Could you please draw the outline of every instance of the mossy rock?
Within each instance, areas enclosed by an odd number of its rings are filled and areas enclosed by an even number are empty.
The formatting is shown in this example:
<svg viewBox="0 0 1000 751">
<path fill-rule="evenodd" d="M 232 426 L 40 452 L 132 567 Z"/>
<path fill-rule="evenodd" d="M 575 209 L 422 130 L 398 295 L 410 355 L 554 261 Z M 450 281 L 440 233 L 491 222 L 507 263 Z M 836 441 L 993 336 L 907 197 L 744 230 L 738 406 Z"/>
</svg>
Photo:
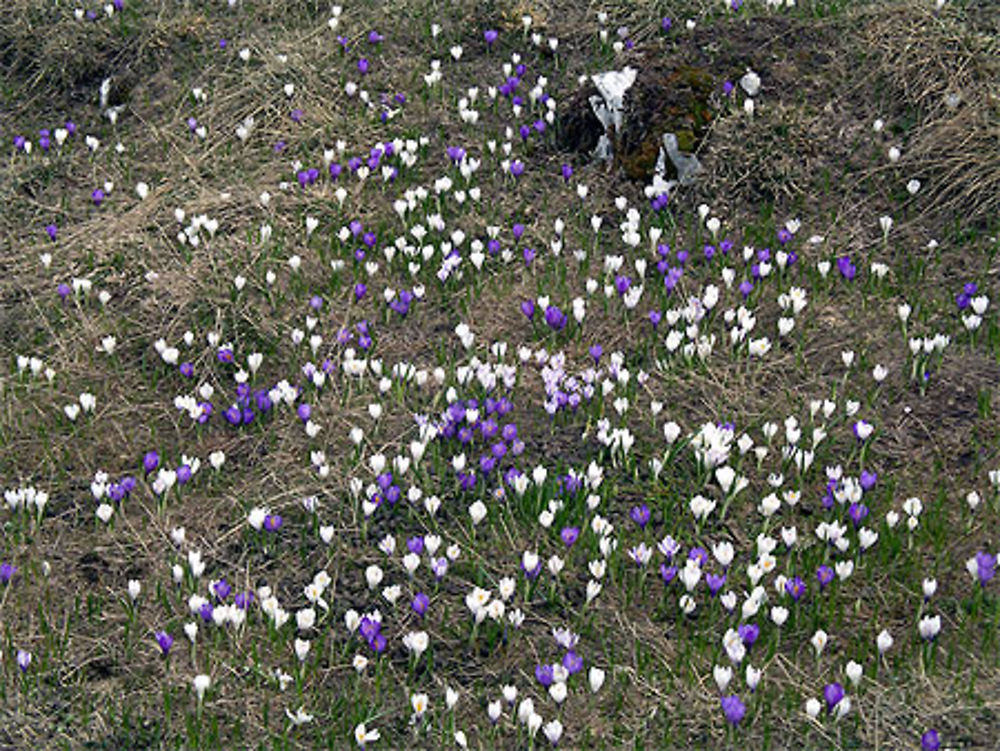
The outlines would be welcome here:
<svg viewBox="0 0 1000 751">
<path fill-rule="evenodd" d="M 616 167 L 621 169 L 628 178 L 645 182 L 651 180 L 658 160 L 663 134 L 670 132 L 676 134 L 681 152 L 692 153 L 701 148 L 715 113 L 711 103 L 711 96 L 716 87 L 715 77 L 705 68 L 685 65 L 670 69 L 641 67 L 636 81 L 626 94 L 622 133 L 607 133 L 612 142 Z M 560 138 L 563 148 L 588 154 L 594 150 L 604 130 L 590 107 L 590 97 L 597 95 L 597 89 L 591 83 L 571 98 L 562 116 Z M 673 166 L 667 159 L 667 180 L 677 177 Z"/>
</svg>

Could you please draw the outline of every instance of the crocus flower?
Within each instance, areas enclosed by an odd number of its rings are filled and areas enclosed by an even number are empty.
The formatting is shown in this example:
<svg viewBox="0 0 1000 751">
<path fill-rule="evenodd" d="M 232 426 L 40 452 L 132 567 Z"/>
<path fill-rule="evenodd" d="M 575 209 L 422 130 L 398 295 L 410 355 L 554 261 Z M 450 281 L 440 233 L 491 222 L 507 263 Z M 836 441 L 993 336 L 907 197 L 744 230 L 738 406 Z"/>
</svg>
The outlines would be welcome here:
<svg viewBox="0 0 1000 751">
<path fill-rule="evenodd" d="M 143 465 L 146 475 L 154 471 L 158 468 L 160 460 L 158 453 L 154 450 L 146 453 L 143 459 Z"/>
<path fill-rule="evenodd" d="M 569 650 L 564 656 L 562 663 L 564 667 L 571 676 L 583 669 L 583 659 L 573 650 Z"/>
<path fill-rule="evenodd" d="M 741 640 L 747 647 L 751 647 L 757 640 L 760 634 L 760 627 L 752 622 L 748 624 L 740 624 L 737 629 L 738 634 Z"/>
<path fill-rule="evenodd" d="M 736 694 L 720 698 L 723 712 L 727 720 L 734 726 L 738 725 L 746 714 L 746 707 Z"/>
<path fill-rule="evenodd" d="M 102 188 L 97 188 L 92 192 L 91 197 L 95 205 L 95 206 L 99 207 L 105 198 L 105 194 Z"/>
<path fill-rule="evenodd" d="M 938 751 L 941 745 L 938 732 L 934 729 L 928 729 L 921 737 L 921 747 L 923 751 Z"/>
<path fill-rule="evenodd" d="M 711 595 L 713 596 L 717 594 L 725 584 L 726 580 L 726 574 L 718 575 L 711 573 L 707 573 L 705 579 L 707 585 L 708 585 Z"/>
<path fill-rule="evenodd" d="M 266 515 L 263 525 L 264 529 L 269 532 L 275 532 L 279 530 L 283 523 L 282 517 L 279 515 Z"/>
<path fill-rule="evenodd" d="M 660 573 L 665 585 L 668 584 L 677 576 L 678 570 L 676 566 L 669 566 L 664 562 L 660 567 Z"/>
<path fill-rule="evenodd" d="M 48 235 L 52 241 L 56 240 L 58 229 L 54 223 L 46 225 L 45 230 Z"/>
<path fill-rule="evenodd" d="M 488 29 L 484 31 L 484 38 L 486 43 L 489 48 L 491 48 L 498 38 L 499 35 L 497 30 L 492 29 Z"/>
<path fill-rule="evenodd" d="M 72 289 L 69 284 L 62 283 L 57 286 L 57 292 L 60 298 L 64 300 L 72 294 Z"/>
<path fill-rule="evenodd" d="M 821 591 L 834 579 L 834 572 L 832 568 L 822 564 L 818 569 L 816 574 L 818 579 Z"/>
<path fill-rule="evenodd" d="M 0 583 L 5 585 L 9 583 L 17 571 L 17 568 L 8 562 L 3 562 L 0 566 Z"/>
<path fill-rule="evenodd" d="M 649 507 L 643 503 L 642 505 L 633 507 L 630 511 L 630 518 L 643 529 L 650 520 L 651 513 Z"/>
<path fill-rule="evenodd" d="M 164 657 L 168 656 L 170 650 L 174 642 L 174 638 L 164 631 L 160 631 L 155 634 L 155 636 L 157 643 Z"/>
<path fill-rule="evenodd" d="M 661 29 L 665 32 L 669 31 L 672 27 L 672 19 L 669 17 L 663 17 L 661 21 Z"/>
<path fill-rule="evenodd" d="M 849 281 L 854 279 L 856 274 L 856 267 L 849 256 L 843 256 L 837 260 L 838 271 L 845 279 Z"/>
<path fill-rule="evenodd" d="M 994 576 L 995 572 L 996 560 L 995 556 L 986 552 L 980 551 L 975 554 L 976 574 L 978 580 L 983 588 Z"/>
<path fill-rule="evenodd" d="M 568 183 L 573 174 L 573 169 L 568 163 L 564 163 L 561 168 L 561 172 L 564 182 Z"/>
<path fill-rule="evenodd" d="M 796 576 L 792 579 L 786 581 L 785 588 L 787 593 L 792 597 L 794 601 L 798 602 L 801 597 L 805 594 L 806 590 L 805 584 L 801 578 Z"/>
<path fill-rule="evenodd" d="M 361 75 L 366 75 L 369 71 L 370 66 L 369 62 L 367 58 L 360 58 L 357 64 L 358 70 Z"/>
<path fill-rule="evenodd" d="M 580 532 L 580 527 L 566 527 L 561 530 L 560 536 L 562 540 L 567 547 L 571 547 L 575 543 L 579 536 Z"/>
<path fill-rule="evenodd" d="M 541 664 L 536 666 L 535 671 L 536 678 L 543 687 L 548 688 L 554 681 L 553 666 L 548 664 Z"/>
<path fill-rule="evenodd" d="M 857 503 L 852 503 L 848 510 L 849 515 L 857 528 L 869 514 L 869 509 L 865 504 Z"/>
<path fill-rule="evenodd" d="M 424 592 L 418 592 L 414 597 L 411 606 L 412 610 L 419 616 L 423 616 L 426 612 L 429 606 L 429 598 Z"/>
<path fill-rule="evenodd" d="M 841 684 L 835 682 L 825 686 L 824 689 L 823 694 L 827 704 L 828 711 L 832 711 L 836 706 L 844 697 L 845 693 Z"/>
<path fill-rule="evenodd" d="M 567 320 L 566 316 L 557 306 L 551 305 L 545 310 L 545 321 L 548 326 L 555 331 L 561 330 L 565 327 Z"/>
<path fill-rule="evenodd" d="M 525 169 L 525 165 L 519 160 L 514 160 L 511 164 L 509 169 L 511 174 L 514 178 L 518 178 L 524 173 Z"/>
<path fill-rule="evenodd" d="M 231 592 L 231 587 L 225 579 L 221 579 L 213 585 L 213 591 L 220 601 L 225 600 Z"/>
<path fill-rule="evenodd" d="M 870 491 L 875 485 L 877 481 L 877 473 L 871 472 L 866 470 L 861 472 L 859 480 L 859 484 L 864 492 Z"/>
<path fill-rule="evenodd" d="M 31 653 L 25 650 L 18 650 L 16 656 L 16 661 L 18 666 L 22 673 L 26 673 L 31 662 L 32 658 Z"/>
</svg>

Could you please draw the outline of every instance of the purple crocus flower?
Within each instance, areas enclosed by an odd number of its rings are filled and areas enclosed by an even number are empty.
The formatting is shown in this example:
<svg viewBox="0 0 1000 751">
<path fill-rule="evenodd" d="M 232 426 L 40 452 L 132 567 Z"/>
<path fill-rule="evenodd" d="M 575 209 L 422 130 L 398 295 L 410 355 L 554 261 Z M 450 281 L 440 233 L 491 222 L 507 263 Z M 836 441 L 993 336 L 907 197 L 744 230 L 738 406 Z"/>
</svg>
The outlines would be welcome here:
<svg viewBox="0 0 1000 751">
<path fill-rule="evenodd" d="M 804 582 L 800 577 L 797 576 L 785 582 L 785 589 L 795 602 L 799 601 L 806 591 L 806 586 Z"/>
<path fill-rule="evenodd" d="M 3 562 L 0 566 L 0 583 L 5 585 L 9 583 L 17 571 L 17 568 L 8 562 Z"/>
<path fill-rule="evenodd" d="M 740 284 L 738 288 L 744 299 L 748 297 L 753 289 L 753 283 L 748 280 L 743 280 Z"/>
<path fill-rule="evenodd" d="M 247 610 L 254 600 L 254 596 L 253 592 L 241 592 L 236 594 L 234 601 L 234 605 L 241 610 Z"/>
<path fill-rule="evenodd" d="M 414 597 L 411 606 L 412 610 L 419 616 L 424 616 L 429 606 L 429 598 L 424 592 L 418 592 Z"/>
<path fill-rule="evenodd" d="M 844 697 L 845 693 L 841 683 L 833 682 L 835 683 L 827 684 L 824 688 L 823 695 L 828 707 L 828 711 L 832 711 L 836 706 Z"/>
<path fill-rule="evenodd" d="M 557 306 L 551 305 L 545 310 L 545 321 L 548 326 L 555 331 L 560 331 L 566 326 L 567 317 Z"/>
<path fill-rule="evenodd" d="M 863 491 L 868 492 L 875 486 L 878 477 L 876 473 L 865 470 L 860 473 L 859 483 Z"/>
<path fill-rule="evenodd" d="M 553 666 L 549 664 L 541 664 L 536 666 L 535 671 L 536 678 L 543 687 L 547 688 L 553 684 L 554 680 L 554 675 Z"/>
<path fill-rule="evenodd" d="M 869 509 L 865 504 L 859 503 L 852 503 L 849 509 L 848 514 L 857 528 L 869 514 Z"/>
<path fill-rule="evenodd" d="M 489 48 L 491 48 L 498 38 L 499 34 L 496 30 L 492 29 L 488 29 L 484 31 L 484 38 L 486 43 Z"/>
<path fill-rule="evenodd" d="M 566 527 L 561 530 L 560 536 L 562 540 L 567 547 L 571 547 L 578 539 L 580 532 L 580 527 Z"/>
<path fill-rule="evenodd" d="M 155 634 L 156 640 L 163 656 L 167 657 L 174 642 L 173 636 L 164 631 L 160 631 Z"/>
<path fill-rule="evenodd" d="M 921 749 L 924 751 L 938 751 L 941 745 L 938 732 L 934 729 L 928 729 L 921 737 Z"/>
<path fill-rule="evenodd" d="M 669 566 L 664 562 L 660 567 L 660 574 L 665 584 L 669 584 L 676 576 L 679 570 L 674 566 Z"/>
<path fill-rule="evenodd" d="M 358 60 L 357 66 L 358 70 L 361 75 L 366 75 L 369 71 L 370 66 L 369 62 L 367 58 L 362 58 Z"/>
<path fill-rule="evenodd" d="M 193 473 L 191 467 L 187 464 L 183 464 L 176 469 L 176 480 L 179 485 L 183 485 L 190 481 Z"/>
<path fill-rule="evenodd" d="M 57 286 L 57 293 L 63 301 L 72 294 L 72 289 L 69 284 L 62 283 Z"/>
<path fill-rule="evenodd" d="M 199 610 L 199 614 L 202 618 L 205 623 L 209 623 L 212 622 L 214 608 L 211 603 L 205 602 Z"/>
<path fill-rule="evenodd" d="M 220 601 L 225 601 L 231 592 L 231 587 L 225 579 L 220 579 L 213 587 L 213 591 Z"/>
<path fill-rule="evenodd" d="M 44 228 L 46 232 L 52 241 L 56 241 L 58 229 L 54 223 L 50 223 Z"/>
<path fill-rule="evenodd" d="M 360 301 L 365 295 L 367 291 L 367 286 L 363 283 L 360 282 L 355 285 L 354 290 L 355 301 Z"/>
<path fill-rule="evenodd" d="M 423 553 L 424 549 L 424 540 L 422 536 L 416 536 L 408 539 L 407 542 L 407 549 L 412 553 L 419 555 Z"/>
<path fill-rule="evenodd" d="M 525 169 L 525 165 L 519 160 L 514 160 L 511 164 L 509 169 L 511 174 L 514 178 L 518 178 L 524 173 Z"/>
<path fill-rule="evenodd" d="M 735 695 L 721 697 L 721 704 L 726 720 L 734 726 L 738 725 L 746 714 L 746 707 L 739 697 Z"/>
<path fill-rule="evenodd" d="M 143 458 L 143 467 L 146 474 L 149 474 L 158 468 L 160 461 L 159 454 L 154 450 L 146 453 Z"/>
<path fill-rule="evenodd" d="M 856 274 L 856 267 L 849 256 L 843 256 L 837 260 L 837 264 L 838 270 L 844 279 L 850 281 L 854 279 Z"/>
<path fill-rule="evenodd" d="M 760 634 L 760 629 L 758 625 L 753 623 L 747 624 L 740 624 L 737 629 L 739 635 L 743 643 L 749 648 L 756 642 Z"/>
<path fill-rule="evenodd" d="M 269 532 L 276 532 L 281 528 L 283 521 L 281 515 L 266 515 L 263 525 L 264 529 Z"/>
<path fill-rule="evenodd" d="M 990 553 L 979 551 L 975 556 L 977 577 L 980 583 L 983 587 L 995 576 L 996 557 Z"/>
<path fill-rule="evenodd" d="M 786 227 L 780 227 L 777 232 L 777 239 L 783 246 L 789 242 L 792 238 L 792 234 Z"/>
<path fill-rule="evenodd" d="M 366 616 L 361 619 L 357 630 L 366 641 L 371 642 L 381 630 L 381 622 Z"/>
<path fill-rule="evenodd" d="M 640 528 L 644 529 L 650 519 L 651 513 L 649 507 L 644 504 L 631 508 L 629 515 L 633 522 L 635 522 Z"/>
<path fill-rule="evenodd" d="M 105 193 L 102 188 L 97 188 L 92 192 L 91 197 L 95 205 L 95 206 L 99 207 L 105 199 Z"/>
<path fill-rule="evenodd" d="M 561 173 L 565 183 L 568 183 L 573 174 L 573 169 L 568 163 L 564 163 L 561 167 Z"/>
<path fill-rule="evenodd" d="M 714 596 L 718 593 L 725 584 L 726 580 L 726 574 L 718 575 L 709 572 L 705 577 L 706 584 L 708 585 L 711 595 Z"/>
<path fill-rule="evenodd" d="M 731 81 L 727 80 L 723 82 L 722 89 L 723 94 L 727 97 L 731 95 L 734 89 L 734 85 Z"/>
<path fill-rule="evenodd" d="M 188 362 L 185 362 L 180 365 L 178 369 L 181 375 L 185 378 L 189 379 L 193 377 L 194 373 L 194 367 L 192 363 Z"/>
<path fill-rule="evenodd" d="M 576 651 L 571 649 L 563 656 L 562 664 L 569 674 L 572 675 L 578 673 L 583 667 L 583 660 Z"/>
<path fill-rule="evenodd" d="M 18 666 L 22 673 L 26 673 L 33 657 L 30 652 L 26 650 L 18 649 L 16 656 L 16 661 Z"/>
<path fill-rule="evenodd" d="M 820 591 L 823 591 L 827 585 L 831 583 L 834 577 L 834 572 L 832 568 L 822 564 L 818 569 L 816 574 L 820 587 Z"/>
</svg>

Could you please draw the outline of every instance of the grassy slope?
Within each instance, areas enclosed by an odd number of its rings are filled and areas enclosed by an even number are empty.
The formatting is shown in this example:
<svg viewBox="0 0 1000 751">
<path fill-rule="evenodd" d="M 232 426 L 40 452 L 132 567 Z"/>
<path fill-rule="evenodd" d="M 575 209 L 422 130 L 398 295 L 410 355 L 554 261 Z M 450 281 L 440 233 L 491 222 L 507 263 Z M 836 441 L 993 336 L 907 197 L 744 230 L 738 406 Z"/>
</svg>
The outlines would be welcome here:
<svg viewBox="0 0 1000 751">
<path fill-rule="evenodd" d="M 416 433 L 409 414 L 442 409 L 444 395 L 430 387 L 380 399 L 373 379 L 361 387 L 339 374 L 312 403 L 321 434 L 310 440 L 290 413 L 237 432 L 218 420 L 196 430 L 171 402 L 205 378 L 231 399 L 230 373 L 204 344 L 208 331 L 266 358 L 254 384 L 294 377 L 311 354 L 289 340 L 292 327 L 304 328 L 310 294 L 326 298 L 317 329 L 331 355 L 338 328 L 372 319 L 379 359 L 431 369 L 467 357 L 451 331 L 461 320 L 472 324 L 481 345 L 497 340 L 567 350 L 574 368 L 584 368 L 590 343 L 628 353 L 630 368 L 651 373 L 644 388 L 630 387 L 633 415 L 657 399 L 682 427 L 728 418 L 759 440 L 761 423 L 794 414 L 805 423 L 814 398 L 858 399 L 879 432 L 863 464 L 881 476 L 869 506 L 882 539 L 849 579 L 801 608 L 780 635 L 768 624 L 754 661 L 766 675 L 732 744 L 860 748 L 913 744 L 916 731 L 935 725 L 955 744 L 987 748 L 996 737 L 996 600 L 976 597 L 963 564 L 977 549 L 995 550 L 996 513 L 985 472 L 997 466 L 996 396 L 1000 334 L 993 314 L 972 343 L 955 312 L 954 295 L 967 280 L 996 295 L 996 161 L 977 160 L 997 121 L 983 58 L 990 18 L 972 3 L 935 19 L 914 2 L 875 8 L 823 2 L 774 18 L 723 20 L 716 11 L 670 9 L 676 28 L 666 37 L 645 6 L 611 8 L 610 29 L 625 25 L 649 57 L 698 64 L 733 78 L 751 64 L 765 80 L 759 113 L 750 121 L 734 109 L 719 116 L 702 155 L 707 174 L 673 202 L 664 238 L 696 253 L 708 239 L 695 208 L 707 202 L 736 244 L 772 245 L 776 225 L 798 216 L 799 276 L 810 302 L 794 336 L 759 364 L 721 352 L 702 368 L 654 365 L 663 356 L 640 312 L 676 304 L 652 290 L 633 315 L 593 298 L 583 333 L 553 336 L 524 325 L 519 300 L 548 292 L 566 311 L 605 253 L 621 252 L 615 196 L 649 211 L 638 187 L 538 138 L 526 153 L 513 139 L 529 170 L 516 184 L 500 174 L 484 145 L 524 121 L 485 102 L 485 89 L 502 81 L 501 64 L 516 50 L 560 102 L 574 92 L 577 76 L 617 64 L 596 42 L 595 8 L 459 4 L 442 11 L 420 2 L 346 8 L 341 30 L 359 50 L 373 27 L 387 36 L 363 84 L 373 96 L 405 92 L 408 101 L 387 125 L 342 90 L 356 75 L 357 52 L 342 53 L 314 2 L 248 2 L 236 13 L 216 4 L 136 5 L 116 19 L 80 24 L 61 4 L 11 3 L 0 12 L 4 141 L 73 119 L 81 133 L 50 155 L 6 155 L 0 189 L 0 348 L 9 367 L 0 381 L 0 485 L 45 487 L 51 496 L 42 525 L 11 515 L 3 529 L 3 556 L 21 569 L 2 599 L 4 695 L 0 742 L 16 747 L 347 746 L 357 721 L 381 728 L 384 747 L 438 747 L 455 727 L 484 749 L 525 744 L 506 717 L 503 733 L 493 736 L 484 709 L 507 681 L 532 694 L 546 721 L 558 713 L 533 680 L 535 664 L 558 658 L 550 629 L 567 624 L 580 633 L 584 662 L 608 668 L 606 688 L 591 696 L 578 675 L 561 715 L 568 747 L 715 747 L 727 738 L 711 673 L 726 624 L 707 597 L 688 620 L 651 571 L 642 591 L 624 550 L 672 532 L 688 545 L 731 539 L 739 550 L 737 593 L 762 521 L 754 508 L 776 463 L 769 459 L 733 504 L 727 519 L 693 533 L 686 503 L 699 489 L 691 462 L 678 459 L 655 481 L 644 463 L 664 447 L 649 415 L 629 421 L 638 438 L 627 472 L 611 466 L 583 415 L 550 423 L 541 407 L 541 379 L 525 366 L 514 400 L 527 470 L 544 461 L 552 476 L 596 459 L 609 464 L 601 509 L 620 537 L 600 598 L 581 606 L 597 539 L 585 532 L 551 596 L 542 584 L 522 606 L 529 618 L 507 645 L 488 629 L 471 641 L 463 597 L 470 587 L 515 574 L 518 551 L 561 552 L 558 536 L 535 523 L 540 505 L 512 503 L 471 533 L 465 509 L 472 501 L 428 465 L 415 483 L 445 499 L 437 519 L 406 509 L 364 520 L 347 487 L 350 476 L 371 477 L 347 437 L 352 425 L 365 428 L 363 455 L 404 453 Z M 419 273 L 429 292 L 403 322 L 373 299 L 386 286 L 412 285 L 400 260 L 379 272 L 364 303 L 352 305 L 352 250 L 335 237 L 355 217 L 388 239 L 400 230 L 390 204 L 406 186 L 429 185 L 447 170 L 444 147 L 459 143 L 482 160 L 480 205 L 430 200 L 425 208 L 474 239 L 489 225 L 526 224 L 528 243 L 542 249 L 531 271 L 495 263 L 441 290 L 430 263 Z M 224 576 L 239 590 L 270 584 L 290 611 L 305 604 L 301 589 L 320 568 L 333 577 L 331 628 L 316 633 L 303 682 L 280 693 L 269 672 L 296 669 L 290 627 L 273 637 L 258 610 L 240 637 L 202 626 L 196 653 L 184 642 L 187 592 L 173 587 L 169 565 L 182 559 L 168 535 L 178 525 L 210 564 L 204 579 Z M 430 139 L 417 164 L 392 185 L 352 181 L 342 206 L 328 182 L 300 191 L 290 162 L 322 168 L 322 152 L 343 138 L 349 157 L 393 137 Z M 224 471 L 207 469 L 162 508 L 143 482 L 109 528 L 95 521 L 89 485 L 94 473 L 132 474 L 151 447 L 172 463 L 224 449 Z M 433 531 L 464 548 L 421 627 L 407 609 L 412 586 L 374 543 Z M 803 551 L 779 558 L 781 569 L 808 579 L 825 554 L 813 535 L 825 464 L 860 470 L 847 418 L 837 417 L 803 487 L 803 503 L 769 528 L 797 524 Z M 913 305 L 910 334 L 950 333 L 953 343 L 924 391 L 910 383 L 906 345 L 893 311 L 903 299 Z M 364 646 L 341 627 L 345 610 L 379 607 L 388 615 L 389 654 L 359 680 L 350 661 Z M 854 658 L 865 664 L 866 677 L 844 721 L 810 722 L 801 707 Z M 946 624 L 931 664 L 916 635 L 922 577 L 939 579 L 934 607 Z M 177 242 L 176 208 L 218 220 L 219 232 L 196 250 Z M 245 524 L 248 509 L 265 504 L 286 518 L 280 544 L 264 543 Z M 363 570 L 379 562 L 405 593 L 394 611 L 365 588 Z M 910 496 L 922 497 L 926 511 L 914 535 L 885 527 L 884 514 Z M 160 362 L 151 344 L 160 337 L 181 347 L 198 375 L 191 383 Z M 775 339 L 778 281 L 754 293 L 759 328 Z M 854 284 L 817 275 L 814 263 L 850 252 L 860 271 Z M 560 43 L 557 57 L 533 49 L 518 28 L 523 10 Z M 400 637 L 414 627 L 431 633 L 430 657 L 410 668 Z M 57 371 L 52 385 L 15 373 L 18 354 L 37 355 Z M 430 731 L 409 728 L 409 693 L 422 689 L 431 695 Z M 310 494 L 320 498 L 319 520 L 335 527 L 334 544 L 322 545 L 299 501 Z M 478 85 L 482 120 L 475 128 L 459 122 L 455 99 Z M 111 103 L 126 105 L 117 126 L 99 116 L 96 87 L 113 75 Z M 214 677 L 199 730 L 189 685 L 196 671 Z M 61 409 L 85 390 L 97 396 L 97 414 L 69 423 Z M 93 280 L 92 295 L 60 303 L 54 287 L 77 276 Z M 941 53 L 938 67 L 903 55 L 907 32 Z M 946 77 L 968 97 L 968 107 L 953 116 L 939 107 Z M 567 221 L 567 248 L 558 260 L 546 252 L 556 216 Z M 169 662 L 159 659 L 151 634 L 165 627 L 178 639 Z M 876 672 L 873 639 L 888 627 L 897 644 Z M 718 280 L 718 269 L 693 264 L 682 291 Z M 427 94 L 422 78 L 433 56 L 443 61 L 444 84 Z M 653 523 L 642 533 L 627 518 L 640 500 L 654 508 Z M 302 705 L 316 721 L 289 732 L 283 710 Z M 573 500 L 555 523 L 587 523 L 581 497 Z M 331 471 L 322 481 L 308 464 L 308 451 L 323 449 Z M 808 639 L 822 625 L 834 638 L 816 660 Z M 144 584 L 134 618 L 123 604 L 132 577 Z M 22 680 L 13 660 L 17 648 L 31 648 L 35 662 Z M 972 517 L 961 499 L 973 488 L 990 501 Z M 599 248 L 591 248 L 590 214 L 606 217 Z M 442 707 L 445 684 L 462 691 L 454 716 Z M 889 366 L 889 378 L 876 389 L 868 373 L 877 362 Z M 115 189 L 99 209 L 89 196 L 107 180 Z M 949 136 L 957 146 L 940 162 L 930 147 Z M 590 268 L 577 268 L 568 250 L 591 249 Z M 480 30 L 500 28 L 498 49 L 487 51 Z M 249 115 L 256 125 L 245 144 L 232 134 Z M 567 188 L 557 176 L 564 160 L 578 171 Z M 113 357 L 95 351 L 109 333 L 118 339 Z M 884 213 L 896 219 L 885 244 L 877 222 Z M 204 141 L 187 131 L 190 115 L 209 130 Z M 872 260 L 891 266 L 886 280 L 871 279 Z M 902 186 L 915 174 L 926 187 L 914 198 Z M 905 157 L 891 166 L 883 154 L 900 143 Z M 843 349 L 854 349 L 859 363 L 845 373 Z M 132 190 L 139 179 L 152 186 L 144 202 Z M 92 156 L 82 143 L 86 133 L 102 141 Z M 386 405 L 378 422 L 366 410 L 374 400 Z M 690 36 L 680 27 L 688 14 L 700 20 Z M 41 230 L 51 221 L 60 227 L 55 244 Z M 447 49 L 460 41 L 463 58 L 452 64 Z M 307 238 L 305 217 L 319 218 L 319 229 Z M 194 103 L 191 87 L 205 87 L 207 102 Z M 330 273 L 333 257 L 347 259 L 346 271 Z M 875 116 L 889 123 L 884 134 L 871 132 Z M 584 202 L 573 193 L 578 182 L 591 188 Z M 419 587 L 435 586 L 422 563 Z M 189 329 L 198 344 L 178 345 Z"/>
</svg>

